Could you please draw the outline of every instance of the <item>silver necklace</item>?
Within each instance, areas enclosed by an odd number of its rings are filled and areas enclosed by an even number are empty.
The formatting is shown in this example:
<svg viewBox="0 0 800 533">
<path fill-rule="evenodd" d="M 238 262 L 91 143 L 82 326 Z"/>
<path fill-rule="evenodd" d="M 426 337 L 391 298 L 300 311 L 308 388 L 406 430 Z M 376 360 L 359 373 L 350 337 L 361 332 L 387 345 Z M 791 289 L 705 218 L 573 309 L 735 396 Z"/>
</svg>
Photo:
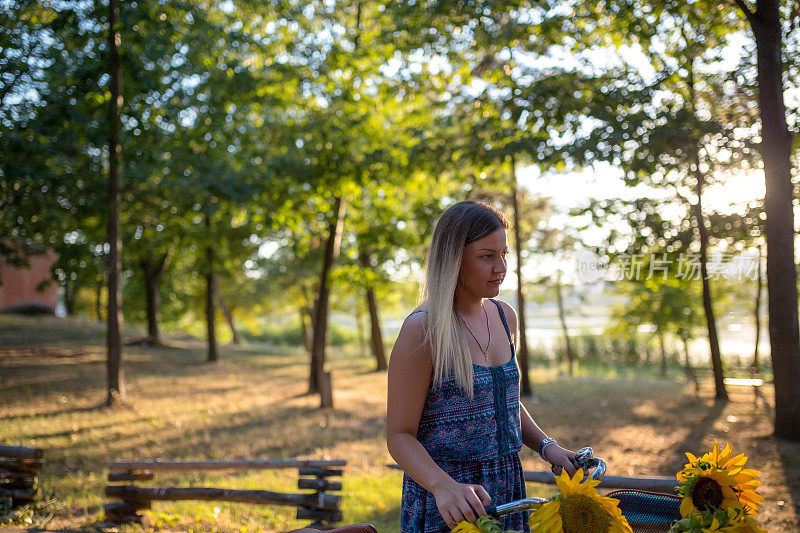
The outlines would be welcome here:
<svg viewBox="0 0 800 533">
<path fill-rule="evenodd" d="M 476 342 L 483 353 L 485 362 L 488 362 L 488 351 L 490 346 L 491 340 L 491 330 L 489 324 L 488 314 L 486 311 L 485 306 L 481 305 L 482 308 L 486 317 L 486 321 L 488 334 L 488 340 L 486 349 L 483 348 L 477 338 L 461 315 L 457 313 L 460 319 L 464 324 L 468 331 Z"/>
</svg>

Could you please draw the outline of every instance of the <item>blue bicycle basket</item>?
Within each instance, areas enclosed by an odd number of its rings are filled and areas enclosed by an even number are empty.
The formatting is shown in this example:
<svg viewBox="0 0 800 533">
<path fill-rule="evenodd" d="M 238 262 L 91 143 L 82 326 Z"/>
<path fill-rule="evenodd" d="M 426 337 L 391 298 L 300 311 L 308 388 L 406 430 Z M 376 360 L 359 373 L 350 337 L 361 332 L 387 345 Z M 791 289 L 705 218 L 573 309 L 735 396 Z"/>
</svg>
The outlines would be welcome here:
<svg viewBox="0 0 800 533">
<path fill-rule="evenodd" d="M 619 500 L 619 509 L 627 519 L 634 532 L 639 533 L 666 533 L 674 522 L 681 518 L 680 509 L 681 496 L 636 490 L 616 490 L 605 495 Z"/>
</svg>

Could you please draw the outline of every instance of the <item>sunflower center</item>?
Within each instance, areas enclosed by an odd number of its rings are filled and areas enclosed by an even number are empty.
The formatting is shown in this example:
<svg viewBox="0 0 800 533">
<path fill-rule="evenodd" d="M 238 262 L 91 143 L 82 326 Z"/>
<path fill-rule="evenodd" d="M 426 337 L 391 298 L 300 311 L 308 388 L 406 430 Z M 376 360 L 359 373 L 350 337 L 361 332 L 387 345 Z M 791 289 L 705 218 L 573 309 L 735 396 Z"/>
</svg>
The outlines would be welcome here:
<svg viewBox="0 0 800 533">
<path fill-rule="evenodd" d="M 612 524 L 607 513 L 600 503 L 593 498 L 583 495 L 571 495 L 563 498 L 559 510 L 559 514 L 562 520 L 564 533 L 606 533 Z"/>
<path fill-rule="evenodd" d="M 702 510 L 707 510 L 711 507 L 717 508 L 723 503 L 723 493 L 722 488 L 718 482 L 708 477 L 700 476 L 697 480 L 692 488 L 691 493 L 692 502 L 697 509 Z"/>
</svg>

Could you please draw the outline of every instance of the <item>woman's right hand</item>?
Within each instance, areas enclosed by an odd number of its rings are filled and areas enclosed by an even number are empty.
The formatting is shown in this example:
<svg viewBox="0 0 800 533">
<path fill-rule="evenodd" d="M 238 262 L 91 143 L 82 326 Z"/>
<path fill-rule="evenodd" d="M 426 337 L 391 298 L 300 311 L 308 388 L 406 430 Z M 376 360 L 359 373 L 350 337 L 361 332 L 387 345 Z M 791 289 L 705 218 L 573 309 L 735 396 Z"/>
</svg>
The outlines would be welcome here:
<svg viewBox="0 0 800 533">
<path fill-rule="evenodd" d="M 444 520 L 452 530 L 459 521 L 466 520 L 474 524 L 479 516 L 486 516 L 484 505 L 491 504 L 491 498 L 483 487 L 479 485 L 459 483 L 453 480 L 439 488 L 435 489 L 433 492 L 439 512 Z"/>
</svg>

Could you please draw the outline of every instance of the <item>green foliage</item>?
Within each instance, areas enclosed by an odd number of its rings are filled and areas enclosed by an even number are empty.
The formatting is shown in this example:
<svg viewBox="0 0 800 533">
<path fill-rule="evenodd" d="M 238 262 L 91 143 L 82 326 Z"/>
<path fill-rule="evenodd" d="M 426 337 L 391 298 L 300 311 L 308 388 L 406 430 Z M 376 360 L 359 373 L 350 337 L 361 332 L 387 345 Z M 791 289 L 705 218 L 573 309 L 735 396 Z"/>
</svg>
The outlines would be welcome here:
<svg viewBox="0 0 800 533">
<path fill-rule="evenodd" d="M 449 204 L 469 196 L 508 205 L 513 175 L 511 165 L 537 164 L 545 172 L 607 161 L 622 167 L 628 185 L 644 183 L 667 191 L 664 198 L 596 200 L 574 214 L 591 214 L 589 225 L 611 225 L 605 249 L 611 255 L 634 251 L 691 252 L 695 242 L 690 217 L 691 167 L 699 149 L 705 175 L 755 168 L 755 86 L 752 53 L 733 68 L 717 69 L 729 36 L 743 28 L 741 17 L 704 0 L 688 6 L 639 2 L 532 4 L 524 2 L 364 2 L 358 0 L 262 3 L 246 0 L 216 5 L 189 0 L 169 3 L 135 2 L 121 4 L 123 235 L 123 304 L 126 317 L 135 323 L 145 320 L 144 270 L 167 256 L 159 287 L 161 320 L 167 328 L 195 328 L 202 322 L 208 250 L 213 252 L 219 292 L 237 322 L 258 333 L 257 317 L 274 312 L 308 313 L 314 304 L 333 196 L 343 196 L 348 204 L 340 259 L 333 271 L 333 309 L 352 312 L 363 305 L 363 289 L 374 289 L 382 306 L 397 307 L 412 299 L 411 291 L 395 291 L 397 280 L 411 284 L 418 275 L 434 220 Z M 104 270 L 106 211 L 104 138 L 107 102 L 105 7 L 95 3 L 50 3 L 27 0 L 10 2 L 0 17 L 3 88 L 0 97 L 0 233 L 13 239 L 0 241 L 0 256 L 24 263 L 23 249 L 37 252 L 52 246 L 60 257 L 53 271 L 77 313 L 94 314 Z M 522 193 L 520 201 L 522 255 L 568 250 L 579 242 L 584 225 L 575 231 L 547 224 L 554 213 L 549 201 Z M 755 204 L 743 216 L 709 216 L 712 242 L 755 247 L 764 241 L 760 206 Z M 652 72 L 625 61 L 630 47 L 643 49 Z M 797 53 L 787 49 L 787 74 L 797 70 Z M 644 301 L 662 288 L 657 283 L 635 298 Z M 613 59 L 602 65 L 591 60 L 598 51 Z M 559 54 L 571 55 L 575 61 L 552 61 Z"/>
<path fill-rule="evenodd" d="M 648 355 L 656 349 L 653 341 L 645 335 L 637 332 L 634 329 L 626 332 L 619 332 L 612 336 L 607 333 L 601 334 L 594 334 L 583 332 L 571 336 L 573 351 L 576 359 L 579 363 L 591 366 L 628 366 L 632 367 L 651 364 L 654 360 Z M 565 343 L 563 338 L 559 338 L 550 349 L 538 348 L 531 351 L 531 356 L 535 361 L 546 362 L 562 362 L 567 360 Z M 677 356 L 673 355 L 671 359 L 675 360 Z"/>
<path fill-rule="evenodd" d="M 282 325 L 268 325 L 260 327 L 255 332 L 245 331 L 242 336 L 248 341 L 259 342 L 272 346 L 302 346 L 302 334 L 299 323 L 290 323 Z M 331 346 L 343 346 L 352 345 L 358 342 L 357 333 L 353 329 L 345 327 L 335 323 L 331 323 L 328 328 L 328 341 Z"/>
</svg>

